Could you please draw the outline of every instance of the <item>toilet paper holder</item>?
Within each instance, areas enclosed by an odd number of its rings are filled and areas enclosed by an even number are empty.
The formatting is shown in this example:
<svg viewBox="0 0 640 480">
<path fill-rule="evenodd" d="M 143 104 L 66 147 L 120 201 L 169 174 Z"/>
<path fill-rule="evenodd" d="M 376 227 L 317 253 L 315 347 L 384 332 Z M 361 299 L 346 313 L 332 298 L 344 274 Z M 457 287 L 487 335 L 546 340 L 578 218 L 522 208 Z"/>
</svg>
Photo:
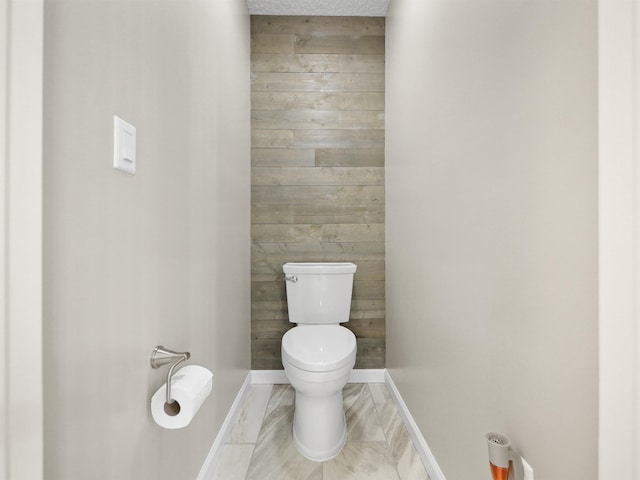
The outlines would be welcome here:
<svg viewBox="0 0 640 480">
<path fill-rule="evenodd" d="M 160 345 L 155 347 L 151 355 L 150 362 L 152 368 L 156 369 L 162 366 L 170 363 L 172 364 L 167 373 L 166 390 L 166 403 L 171 404 L 175 402 L 171 397 L 171 380 L 175 367 L 190 358 L 190 352 L 178 352 L 171 350 Z"/>
</svg>

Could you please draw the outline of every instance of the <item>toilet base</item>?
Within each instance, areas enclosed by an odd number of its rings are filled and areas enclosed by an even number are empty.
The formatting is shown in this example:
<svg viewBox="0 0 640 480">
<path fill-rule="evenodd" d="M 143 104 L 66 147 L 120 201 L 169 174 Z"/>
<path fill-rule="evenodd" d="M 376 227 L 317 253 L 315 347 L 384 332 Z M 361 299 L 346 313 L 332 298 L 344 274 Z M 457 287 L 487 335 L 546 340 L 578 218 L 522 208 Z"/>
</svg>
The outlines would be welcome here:
<svg viewBox="0 0 640 480">
<path fill-rule="evenodd" d="M 306 458 L 313 461 L 320 462 L 324 462 L 330 460 L 339 454 L 346 443 L 347 437 L 346 421 L 345 423 L 341 437 L 338 443 L 332 448 L 323 452 L 320 452 L 306 448 L 300 441 L 296 433 L 295 422 L 295 417 L 294 419 L 293 438 L 295 446 L 298 452 Z"/>
<path fill-rule="evenodd" d="M 347 438 L 347 428 L 344 407 L 343 390 L 355 361 L 355 351 L 352 360 L 342 369 L 326 372 L 314 372 L 302 371 L 283 359 L 285 372 L 295 391 L 294 417 L 292 430 L 295 447 L 300 454 L 311 460 L 321 462 L 326 461 L 334 457 L 342 450 Z"/>
</svg>

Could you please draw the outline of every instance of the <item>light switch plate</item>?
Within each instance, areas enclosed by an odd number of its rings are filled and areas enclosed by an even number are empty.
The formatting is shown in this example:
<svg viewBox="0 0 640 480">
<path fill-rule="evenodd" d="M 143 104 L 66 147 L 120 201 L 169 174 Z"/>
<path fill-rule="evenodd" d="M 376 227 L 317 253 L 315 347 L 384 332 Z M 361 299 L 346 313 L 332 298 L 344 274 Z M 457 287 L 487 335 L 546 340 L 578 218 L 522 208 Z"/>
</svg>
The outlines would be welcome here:
<svg viewBox="0 0 640 480">
<path fill-rule="evenodd" d="M 136 174 L 136 128 L 132 125 L 116 116 L 114 116 L 114 168 L 118 169 L 127 173 L 132 174 Z"/>
</svg>

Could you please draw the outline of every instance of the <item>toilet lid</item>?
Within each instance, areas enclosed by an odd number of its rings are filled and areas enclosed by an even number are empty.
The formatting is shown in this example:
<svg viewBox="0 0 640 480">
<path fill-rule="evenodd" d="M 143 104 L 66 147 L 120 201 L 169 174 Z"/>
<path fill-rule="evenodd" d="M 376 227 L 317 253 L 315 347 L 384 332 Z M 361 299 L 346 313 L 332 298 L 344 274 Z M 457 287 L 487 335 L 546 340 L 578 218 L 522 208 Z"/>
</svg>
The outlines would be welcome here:
<svg viewBox="0 0 640 480">
<path fill-rule="evenodd" d="M 354 334 L 346 328 L 339 325 L 303 325 L 292 328 L 285 333 L 282 339 L 282 358 L 299 369 L 316 372 L 337 370 L 355 360 L 356 348 L 356 340 Z"/>
</svg>

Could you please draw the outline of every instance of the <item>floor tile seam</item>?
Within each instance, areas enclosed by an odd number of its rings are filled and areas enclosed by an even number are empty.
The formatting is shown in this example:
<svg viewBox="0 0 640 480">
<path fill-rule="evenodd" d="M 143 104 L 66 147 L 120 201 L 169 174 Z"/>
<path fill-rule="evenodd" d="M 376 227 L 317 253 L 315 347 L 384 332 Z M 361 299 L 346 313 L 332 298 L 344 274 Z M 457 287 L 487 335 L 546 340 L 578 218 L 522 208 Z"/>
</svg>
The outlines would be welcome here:
<svg viewBox="0 0 640 480">
<path fill-rule="evenodd" d="M 374 408 L 379 422 L 382 427 L 382 430 L 385 437 L 385 443 L 391 457 L 393 461 L 393 466 L 399 479 L 402 480 L 399 468 L 399 462 L 395 455 L 394 455 L 392 447 L 391 442 L 385 428 L 382 425 L 382 419 L 378 410 L 378 404 L 374 402 Z"/>
<path fill-rule="evenodd" d="M 273 395 L 274 388 L 274 384 L 270 384 L 270 390 L 269 395 L 266 402 L 265 401 L 264 405 L 260 419 L 260 427 L 257 434 L 254 444 L 256 444 L 258 439 L 260 438 L 260 434 L 262 431 L 265 421 L 268 409 L 269 409 L 270 402 Z"/>
<path fill-rule="evenodd" d="M 385 438 L 386 444 L 393 460 L 393 464 L 399 479 L 403 480 L 399 467 L 399 460 L 394 453 L 392 444 L 389 435 L 392 433 L 391 429 L 388 435 L 386 430 L 383 425 L 383 420 L 379 411 L 379 406 L 391 404 L 396 412 L 395 411 L 396 415 L 400 415 L 397 411 L 397 406 L 392 402 L 377 403 L 374 401 L 373 403 L 379 423 L 383 426 L 382 428 Z M 409 447 L 415 449 L 415 445 L 414 444 L 410 437 L 409 439 Z M 372 393 L 368 387 L 368 389 L 373 398 Z"/>
<path fill-rule="evenodd" d="M 369 385 L 369 383 L 365 383 L 366 389 L 368 393 L 369 398 L 376 414 L 376 419 L 377 417 L 379 427 L 383 434 L 388 447 L 391 452 L 391 446 L 386 434 L 383 423 L 382 424 L 382 419 L 378 411 L 378 408 L 373 394 Z"/>
<path fill-rule="evenodd" d="M 258 441 L 260 438 L 260 434 L 262 431 L 264 426 L 266 415 L 271 398 L 273 394 L 273 384 L 270 384 L 271 389 L 268 397 L 266 402 L 264 403 L 264 407 L 262 412 L 261 419 L 260 427 L 254 442 L 249 442 L 245 443 L 253 445 L 253 447 L 249 461 L 247 465 L 247 470 L 245 474 L 245 480 L 249 473 L 250 467 L 253 461 L 257 449 Z"/>
<path fill-rule="evenodd" d="M 348 444 L 355 445 L 353 444 L 368 445 L 383 445 L 386 449 L 392 462 L 389 466 L 392 466 L 399 480 L 404 480 L 400 474 L 398 467 L 398 463 L 393 455 L 390 447 L 388 442 L 379 440 L 351 440 L 345 443 L 345 448 Z M 324 465 L 328 462 L 323 462 L 323 480 L 324 480 Z M 328 480 L 336 480 L 334 479 L 325 479 Z"/>
<path fill-rule="evenodd" d="M 381 426 L 387 445 L 391 451 L 391 443 L 383 424 L 383 420 L 379 411 L 378 406 L 379 405 L 386 405 L 384 404 L 379 404 L 374 401 L 373 401 L 374 409 L 375 410 L 378 421 L 378 422 Z M 371 391 L 368 385 L 367 384 L 367 389 L 373 400 L 373 395 L 372 396 Z"/>
<path fill-rule="evenodd" d="M 243 480 L 245 480 L 248 478 L 252 463 L 253 463 L 254 457 L 256 453 L 257 447 L 257 442 L 256 442 L 249 458 L 249 459 Z M 262 425 L 261 428 L 262 430 Z"/>
<path fill-rule="evenodd" d="M 401 430 L 405 430 L 404 431 L 407 437 L 408 441 L 407 445 L 412 449 L 417 452 L 418 451 L 418 447 L 414 442 L 409 432 L 408 428 L 403 419 L 398 406 L 390 395 L 390 401 L 382 403 L 375 403 L 377 413 L 381 424 L 382 420 L 378 411 L 378 405 L 391 405 L 400 423 Z M 387 434 L 383 427 L 383 429 L 386 438 L 391 449 L 392 448 L 391 440 L 387 435 Z M 388 388 L 385 383 L 385 387 L 388 393 Z M 420 457 L 420 461 L 422 464 L 422 460 Z"/>
</svg>

